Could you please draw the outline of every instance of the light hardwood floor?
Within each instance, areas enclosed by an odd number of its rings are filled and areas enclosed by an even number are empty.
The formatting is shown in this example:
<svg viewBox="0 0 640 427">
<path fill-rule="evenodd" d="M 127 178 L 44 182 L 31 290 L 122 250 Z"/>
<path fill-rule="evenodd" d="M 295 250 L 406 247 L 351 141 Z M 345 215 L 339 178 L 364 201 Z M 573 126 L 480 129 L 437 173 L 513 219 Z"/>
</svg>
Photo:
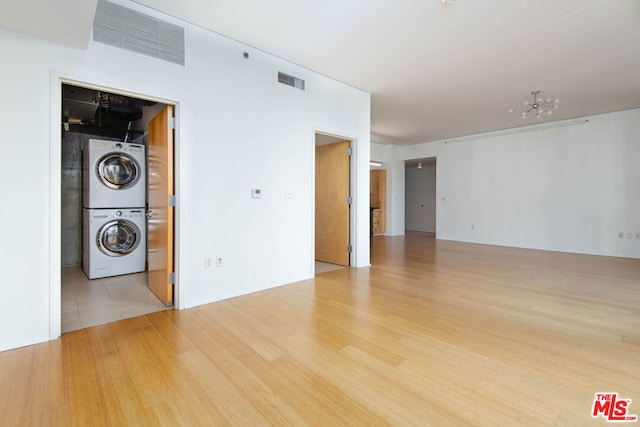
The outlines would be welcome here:
<svg viewBox="0 0 640 427">
<path fill-rule="evenodd" d="M 410 233 L 405 237 L 376 237 L 372 244 L 372 268 L 335 270 L 306 281 L 183 311 L 169 310 L 68 333 L 57 341 L 0 353 L 0 412 L 3 425 L 151 425 L 254 426 L 258 425 L 535 426 L 554 425 L 581 426 L 606 425 L 605 419 L 590 417 L 595 392 L 618 392 L 621 398 L 631 398 L 630 414 L 640 414 L 640 260 L 578 255 L 439 241 L 426 234 Z"/>
</svg>

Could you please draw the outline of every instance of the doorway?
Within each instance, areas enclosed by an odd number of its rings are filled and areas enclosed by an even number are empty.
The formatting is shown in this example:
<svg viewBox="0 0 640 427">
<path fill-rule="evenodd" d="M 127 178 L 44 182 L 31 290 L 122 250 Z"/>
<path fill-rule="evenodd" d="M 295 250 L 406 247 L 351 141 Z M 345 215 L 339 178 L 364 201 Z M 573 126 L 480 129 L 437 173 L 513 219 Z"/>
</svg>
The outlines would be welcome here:
<svg viewBox="0 0 640 427">
<path fill-rule="evenodd" d="M 352 202 L 351 193 L 351 141 L 345 138 L 316 132 L 315 137 L 315 268 L 316 274 L 350 266 L 352 248 L 350 242 L 350 211 Z"/>
<path fill-rule="evenodd" d="M 435 237 L 436 229 L 436 177 L 437 163 L 435 157 L 410 160 L 405 162 L 405 229 L 408 231 L 418 231 L 433 234 Z"/>
<path fill-rule="evenodd" d="M 173 215 L 174 207 L 166 194 L 174 196 L 174 139 L 170 124 L 174 105 L 94 87 L 61 82 L 60 191 L 60 315 L 61 333 L 166 309 L 174 303 L 173 275 L 174 232 Z M 86 201 L 90 180 L 99 175 L 92 159 L 87 153 L 89 144 L 93 147 L 98 142 L 106 147 L 114 146 L 113 150 L 121 150 L 123 158 L 129 162 L 138 161 L 146 179 L 132 182 L 145 184 L 142 202 L 121 201 L 127 206 L 118 205 L 119 196 L 115 192 L 112 204 L 95 206 Z M 105 252 L 105 246 L 117 245 L 131 245 L 138 259 L 142 256 L 142 267 L 122 270 L 120 260 L 129 263 L 133 254 L 125 251 L 119 259 L 118 254 Z M 99 163 L 115 177 L 131 169 L 127 165 L 105 160 Z M 110 231 L 96 231 L 96 221 L 109 217 L 103 221 Z M 158 258 L 158 253 L 164 265 L 160 266 L 148 262 Z M 158 194 L 164 194 L 163 202 L 154 201 Z M 117 274 L 109 274 L 109 268 L 116 266 Z M 139 153 L 137 158 L 132 158 L 131 152 Z M 108 271 L 103 276 L 94 271 Z M 87 268 L 91 261 L 96 268 Z"/>
</svg>

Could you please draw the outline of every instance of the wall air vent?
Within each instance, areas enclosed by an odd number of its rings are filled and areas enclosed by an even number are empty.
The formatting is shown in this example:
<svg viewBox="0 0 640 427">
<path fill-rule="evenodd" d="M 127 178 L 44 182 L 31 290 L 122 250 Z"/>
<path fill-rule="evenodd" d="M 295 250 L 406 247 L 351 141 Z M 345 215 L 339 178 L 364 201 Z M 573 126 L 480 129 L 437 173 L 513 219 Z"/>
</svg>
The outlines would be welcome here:
<svg viewBox="0 0 640 427">
<path fill-rule="evenodd" d="M 297 88 L 303 90 L 305 90 L 305 81 L 299 78 L 280 72 L 278 72 L 278 82 Z"/>
<path fill-rule="evenodd" d="M 105 0 L 99 0 L 93 25 L 93 40 L 98 42 L 182 65 L 185 63 L 184 28 L 179 26 L 162 21 L 147 15 L 124 7 Z"/>
</svg>

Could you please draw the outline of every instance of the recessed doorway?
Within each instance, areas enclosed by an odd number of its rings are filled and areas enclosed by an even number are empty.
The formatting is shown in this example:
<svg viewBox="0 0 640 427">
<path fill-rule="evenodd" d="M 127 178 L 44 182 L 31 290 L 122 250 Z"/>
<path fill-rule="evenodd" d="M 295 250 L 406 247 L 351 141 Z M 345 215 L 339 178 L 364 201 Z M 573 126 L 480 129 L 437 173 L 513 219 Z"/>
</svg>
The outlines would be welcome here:
<svg viewBox="0 0 640 427">
<path fill-rule="evenodd" d="M 166 194 L 163 198 L 165 206 L 151 207 L 149 194 L 159 191 L 174 195 L 173 156 L 174 151 L 173 134 L 169 121 L 173 114 L 173 105 L 94 87 L 61 83 L 60 190 L 60 306 L 61 333 L 166 309 L 174 304 L 174 291 L 170 273 L 174 273 L 173 256 L 173 209 Z M 88 183 L 95 177 L 102 176 L 113 189 L 124 188 L 123 182 L 145 183 L 143 201 L 133 202 L 128 198 L 118 199 L 117 193 L 104 204 L 94 205 L 87 198 L 88 191 L 93 191 Z M 106 146 L 114 145 L 112 149 L 123 161 L 105 156 L 95 160 L 88 154 L 87 146 L 96 146 L 97 141 Z M 134 253 L 142 260 L 142 267 L 121 270 L 121 262 Z M 160 252 L 165 269 L 151 268 L 149 262 Z M 137 164 L 145 180 L 124 178 L 135 169 Z M 150 282 L 160 272 L 160 293 L 152 289 Z M 163 128 L 160 138 L 153 126 Z M 159 231 L 161 238 L 155 237 Z M 159 119 L 162 123 L 154 125 Z"/>
<path fill-rule="evenodd" d="M 315 138 L 315 267 L 316 274 L 350 266 L 352 247 L 350 243 L 350 211 L 352 202 L 351 193 L 351 165 L 352 141 L 346 138 L 316 132 Z"/>
<path fill-rule="evenodd" d="M 433 234 L 435 237 L 436 229 L 436 173 L 437 163 L 435 157 L 410 160 L 405 162 L 405 229 L 408 231 L 419 231 Z"/>
</svg>

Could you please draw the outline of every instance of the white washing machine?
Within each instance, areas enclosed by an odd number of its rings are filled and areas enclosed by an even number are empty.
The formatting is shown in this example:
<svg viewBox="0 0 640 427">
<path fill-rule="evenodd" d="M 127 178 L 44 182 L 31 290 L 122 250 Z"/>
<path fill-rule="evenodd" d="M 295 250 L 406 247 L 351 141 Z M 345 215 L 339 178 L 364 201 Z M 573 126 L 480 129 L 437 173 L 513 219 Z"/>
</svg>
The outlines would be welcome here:
<svg viewBox="0 0 640 427">
<path fill-rule="evenodd" d="M 146 170 L 145 149 L 144 145 L 94 139 L 90 139 L 84 149 L 83 156 L 83 208 L 92 208 L 139 207 L 146 206 Z"/>
<path fill-rule="evenodd" d="M 89 279 L 114 276 L 145 271 L 146 267 L 146 217 L 144 208 L 135 208 L 133 209 L 84 209 L 83 215 L 84 221 L 83 270 Z"/>
</svg>

